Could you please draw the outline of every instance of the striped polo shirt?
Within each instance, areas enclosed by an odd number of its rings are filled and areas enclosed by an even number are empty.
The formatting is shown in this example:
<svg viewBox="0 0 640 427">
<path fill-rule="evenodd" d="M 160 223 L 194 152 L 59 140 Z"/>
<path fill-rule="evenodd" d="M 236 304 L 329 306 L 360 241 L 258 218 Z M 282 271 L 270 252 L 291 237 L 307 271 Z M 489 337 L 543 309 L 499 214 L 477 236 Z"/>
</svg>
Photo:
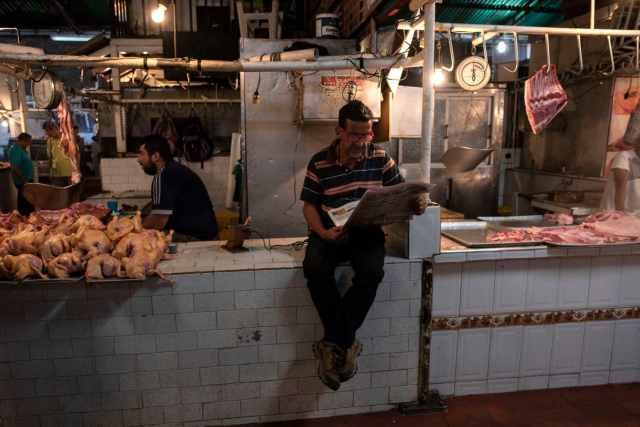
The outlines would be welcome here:
<svg viewBox="0 0 640 427">
<path fill-rule="evenodd" d="M 333 224 L 326 211 L 360 199 L 367 190 L 398 184 L 404 181 L 394 160 L 388 155 L 384 149 L 373 144 L 369 144 L 367 148 L 367 156 L 352 169 L 348 169 L 340 163 L 338 154 L 339 140 L 337 140 L 329 146 L 314 155 L 309 162 L 302 192 L 300 197 L 302 201 L 315 205 L 318 209 L 325 227 L 330 228 Z"/>
</svg>

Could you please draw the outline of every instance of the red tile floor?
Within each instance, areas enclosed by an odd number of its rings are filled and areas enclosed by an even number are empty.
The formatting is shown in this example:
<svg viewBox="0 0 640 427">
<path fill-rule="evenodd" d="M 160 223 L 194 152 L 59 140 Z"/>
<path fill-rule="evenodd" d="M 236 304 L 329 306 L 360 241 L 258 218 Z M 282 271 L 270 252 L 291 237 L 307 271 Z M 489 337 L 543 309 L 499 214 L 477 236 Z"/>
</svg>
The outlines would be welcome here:
<svg viewBox="0 0 640 427">
<path fill-rule="evenodd" d="M 480 427 L 507 426 L 555 427 L 592 426 L 640 426 L 640 384 L 614 385 L 559 389 L 501 394 L 460 397 L 448 399 L 448 411 L 434 414 L 402 415 L 396 411 L 361 415 L 266 424 L 270 427 L 387 427 L 412 427 L 416 426 L 433 427 L 447 427 L 476 426 Z"/>
</svg>

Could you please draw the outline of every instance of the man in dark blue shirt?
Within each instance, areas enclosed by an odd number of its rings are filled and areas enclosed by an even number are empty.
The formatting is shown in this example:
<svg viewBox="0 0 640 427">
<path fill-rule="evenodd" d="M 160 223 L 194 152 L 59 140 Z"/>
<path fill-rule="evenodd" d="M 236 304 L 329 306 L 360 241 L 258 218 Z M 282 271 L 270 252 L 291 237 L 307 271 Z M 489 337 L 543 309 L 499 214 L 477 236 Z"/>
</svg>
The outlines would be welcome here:
<svg viewBox="0 0 640 427">
<path fill-rule="evenodd" d="M 145 138 L 139 150 L 138 161 L 146 174 L 154 176 L 151 190 L 152 200 L 152 209 L 150 214 L 144 219 L 144 227 L 163 230 L 174 230 L 174 241 L 207 240 L 216 240 L 218 235 L 218 227 L 213 207 L 204 183 L 195 173 L 185 166 L 173 161 L 169 145 L 164 137 L 157 135 L 152 135 Z"/>
</svg>

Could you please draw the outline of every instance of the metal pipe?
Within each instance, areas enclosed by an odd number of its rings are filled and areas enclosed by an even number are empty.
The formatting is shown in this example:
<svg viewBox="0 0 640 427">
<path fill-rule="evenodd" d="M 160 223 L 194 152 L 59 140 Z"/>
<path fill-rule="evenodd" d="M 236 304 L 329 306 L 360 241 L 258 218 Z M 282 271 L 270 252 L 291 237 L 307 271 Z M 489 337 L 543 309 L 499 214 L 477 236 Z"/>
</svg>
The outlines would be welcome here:
<svg viewBox="0 0 640 427">
<path fill-rule="evenodd" d="M 591 4 L 590 11 L 590 29 L 595 29 L 595 0 L 591 0 L 590 3 Z"/>
<path fill-rule="evenodd" d="M 538 27 L 526 26 L 483 25 L 473 24 L 441 23 L 436 23 L 436 31 L 441 32 L 446 32 L 450 29 L 455 33 L 479 33 L 484 30 L 486 34 L 490 32 L 501 33 L 517 32 L 518 34 L 537 35 L 542 35 L 547 34 L 551 35 L 570 36 L 582 35 L 583 36 L 605 36 L 609 35 L 615 37 L 634 37 L 640 35 L 640 30 L 595 29 L 583 28 Z M 424 30 L 424 21 L 420 20 L 414 23 L 403 22 L 398 25 L 398 29 L 403 30 L 409 29 L 413 26 L 420 30 Z"/>
<path fill-rule="evenodd" d="M 577 41 L 579 57 L 579 62 L 580 72 L 581 74 L 584 70 L 584 64 L 583 57 L 581 40 L 581 36 L 579 34 L 577 37 Z"/>
<path fill-rule="evenodd" d="M 422 143 L 420 169 L 422 182 L 430 183 L 431 161 L 431 142 L 434 124 L 435 106 L 435 94 L 433 78 L 435 70 L 434 56 L 435 52 L 435 3 L 431 3 L 424 6 L 424 19 L 427 24 L 427 28 L 423 33 L 424 47 L 423 52 L 424 62 L 422 76 L 423 93 L 422 102 L 423 106 L 422 111 Z"/>
<path fill-rule="evenodd" d="M 119 102 L 123 104 L 157 104 L 161 105 L 166 104 L 216 104 L 229 103 L 227 104 L 241 103 L 241 99 L 196 99 L 168 99 L 164 98 L 160 99 L 153 99 L 145 98 L 143 99 L 121 99 Z"/>
<path fill-rule="evenodd" d="M 142 57 L 106 58 L 94 56 L 16 54 L 12 53 L 0 53 L 0 63 L 35 64 L 51 66 L 122 68 L 181 68 L 190 71 L 250 72 L 273 72 L 357 69 L 361 67 L 369 71 L 384 69 L 396 66 L 403 66 L 404 61 L 415 61 L 410 58 L 404 58 L 400 55 L 378 58 L 362 58 L 358 56 L 338 59 L 310 61 L 282 61 L 278 62 L 264 61 L 258 61 L 254 62 L 242 60 L 232 61 L 206 60 L 197 60 L 182 58 L 146 58 Z"/>
<path fill-rule="evenodd" d="M 177 58 L 177 24 L 176 19 L 177 21 L 176 6 L 176 0 L 172 0 L 173 18 L 173 33 L 174 57 Z"/>
</svg>

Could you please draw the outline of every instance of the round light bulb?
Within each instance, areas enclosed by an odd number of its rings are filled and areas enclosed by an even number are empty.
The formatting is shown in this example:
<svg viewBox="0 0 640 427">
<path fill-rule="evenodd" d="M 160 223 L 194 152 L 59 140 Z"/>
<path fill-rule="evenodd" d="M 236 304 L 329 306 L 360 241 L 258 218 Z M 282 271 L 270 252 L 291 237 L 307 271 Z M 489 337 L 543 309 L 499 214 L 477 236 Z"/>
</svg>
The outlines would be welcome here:
<svg viewBox="0 0 640 427">
<path fill-rule="evenodd" d="M 1 126 L 6 128 L 10 125 L 9 124 L 8 120 L 2 120 L 0 123 Z"/>
<path fill-rule="evenodd" d="M 433 84 L 436 86 L 442 85 L 446 80 L 446 76 L 443 70 L 439 68 L 438 68 L 434 71 L 433 78 Z"/>
<path fill-rule="evenodd" d="M 151 16 L 152 21 L 156 23 L 160 23 L 164 22 L 165 18 L 165 14 L 167 9 L 167 7 L 162 4 L 159 4 L 157 8 L 152 11 Z"/>
<path fill-rule="evenodd" d="M 499 41 L 496 47 L 498 53 L 503 54 L 507 51 L 507 44 L 503 41 Z"/>
</svg>

